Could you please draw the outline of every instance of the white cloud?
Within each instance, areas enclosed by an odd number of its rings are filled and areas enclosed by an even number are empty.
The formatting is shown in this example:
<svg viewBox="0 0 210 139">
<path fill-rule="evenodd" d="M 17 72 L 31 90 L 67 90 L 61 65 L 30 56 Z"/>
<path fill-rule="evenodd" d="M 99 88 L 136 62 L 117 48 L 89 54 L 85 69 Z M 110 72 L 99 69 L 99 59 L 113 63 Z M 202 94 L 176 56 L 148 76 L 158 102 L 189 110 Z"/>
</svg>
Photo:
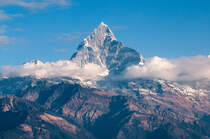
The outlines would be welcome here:
<svg viewBox="0 0 210 139">
<path fill-rule="evenodd" d="M 147 60 L 144 66 L 136 65 L 127 68 L 127 69 L 124 76 L 126 78 L 141 78 L 139 77 L 148 78 L 158 78 L 167 80 L 178 81 L 191 81 L 195 80 L 208 79 L 210 80 L 210 60 L 208 57 L 204 56 L 196 56 L 194 57 L 187 57 L 176 59 L 174 59 L 170 60 L 158 57 L 154 57 Z"/>
<path fill-rule="evenodd" d="M 103 76 L 107 74 L 107 70 L 105 68 L 101 68 L 101 67 L 95 64 L 88 64 L 83 67 L 80 67 L 79 65 L 68 60 L 59 60 L 61 61 L 54 62 L 50 62 L 42 63 L 41 61 L 37 61 L 24 64 L 25 65 L 15 66 L 4 66 L 2 67 L 2 71 L 3 75 L 8 76 L 34 76 L 38 78 L 42 78 L 61 77 L 69 77 L 82 80 L 96 80 Z"/>
<path fill-rule="evenodd" d="M 17 6 L 30 9 L 34 10 L 35 9 L 42 9 L 46 8 L 50 6 L 69 6 L 71 4 L 70 1 L 71 0 L 0 0 L 0 6 L 6 6 L 10 5 Z"/>
<path fill-rule="evenodd" d="M 197 80 L 206 79 L 210 80 L 210 59 L 206 56 L 185 57 L 176 59 L 167 59 L 161 58 L 157 56 L 146 60 L 145 64 L 143 66 L 139 65 L 130 66 L 126 70 L 123 77 L 127 79 L 138 78 L 163 79 L 173 81 L 192 81 Z M 34 76 L 38 78 L 64 77 L 69 77 L 82 80 L 97 80 L 107 75 L 108 74 L 108 70 L 99 66 L 95 64 L 88 64 L 83 67 L 81 67 L 77 64 L 71 61 L 67 60 L 61 60 L 56 62 L 49 62 L 43 63 L 39 61 L 32 62 L 17 66 L 4 66 L 0 69 L 2 69 L 2 74 L 6 76 Z"/>
</svg>

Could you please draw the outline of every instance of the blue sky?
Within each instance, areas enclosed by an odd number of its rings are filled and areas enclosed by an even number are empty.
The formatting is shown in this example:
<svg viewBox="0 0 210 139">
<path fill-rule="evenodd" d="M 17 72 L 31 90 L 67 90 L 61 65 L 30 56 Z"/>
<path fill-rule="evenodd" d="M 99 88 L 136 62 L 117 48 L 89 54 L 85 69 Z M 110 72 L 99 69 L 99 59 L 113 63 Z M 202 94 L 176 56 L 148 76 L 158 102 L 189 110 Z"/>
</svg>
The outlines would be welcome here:
<svg viewBox="0 0 210 139">
<path fill-rule="evenodd" d="M 127 46 L 135 49 L 145 57 L 149 57 L 158 56 L 168 58 L 175 58 L 185 56 L 206 55 L 210 54 L 210 0 L 134 0 L 130 1 L 124 0 L 49 0 L 27 0 L 0 0 L 0 65 L 18 65 L 31 60 L 38 59 L 45 61 L 55 61 L 61 59 L 69 59 L 74 51 L 76 50 L 79 43 L 85 37 L 102 21 L 110 26 L 117 39 L 121 41 Z"/>
</svg>

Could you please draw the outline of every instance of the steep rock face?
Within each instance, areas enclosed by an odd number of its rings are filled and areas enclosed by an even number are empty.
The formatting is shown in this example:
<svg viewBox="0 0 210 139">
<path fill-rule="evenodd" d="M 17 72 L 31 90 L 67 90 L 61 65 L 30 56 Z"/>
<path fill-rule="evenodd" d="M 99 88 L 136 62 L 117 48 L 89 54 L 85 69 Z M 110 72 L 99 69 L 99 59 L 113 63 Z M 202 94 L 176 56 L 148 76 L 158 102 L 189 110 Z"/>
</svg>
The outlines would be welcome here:
<svg viewBox="0 0 210 139">
<path fill-rule="evenodd" d="M 83 129 L 82 129 L 71 123 L 61 117 L 53 115 L 46 113 L 44 107 L 26 100 L 13 96 L 8 96 L 10 97 L 5 97 L 0 99 L 0 138 L 3 139 L 7 139 L 14 138 L 21 139 L 25 138 L 29 139 L 38 138 L 42 139 L 51 138 L 57 138 L 61 139 L 72 138 L 78 139 L 76 138 L 85 138 L 83 139 L 90 138 L 94 138 L 93 136 Z"/>
<path fill-rule="evenodd" d="M 71 58 L 72 61 L 78 63 L 81 67 L 88 63 L 94 63 L 106 68 L 112 73 L 118 74 L 122 71 L 128 66 L 135 64 L 143 63 L 143 58 L 139 53 L 132 49 L 124 46 L 121 42 L 117 41 L 114 35 L 108 26 L 102 22 L 88 37 L 81 42 L 78 48 L 76 54 L 75 52 Z"/>
<path fill-rule="evenodd" d="M 104 113 L 108 111 L 108 105 L 110 101 L 110 97 L 114 95 L 110 93 L 101 91 L 96 89 L 92 89 L 84 88 L 77 84 L 70 84 L 66 82 L 61 82 L 57 84 L 51 84 L 47 81 L 39 81 L 36 86 L 32 87 L 28 87 L 20 93 L 16 94 L 17 96 L 22 97 L 25 99 L 30 100 L 36 102 L 40 104 L 45 108 L 56 114 L 62 115 L 65 117 L 74 121 L 82 126 L 86 126 L 85 125 L 93 122 L 99 116 Z"/>
<path fill-rule="evenodd" d="M 141 137 L 147 139 L 153 138 L 162 139 L 162 138 L 171 139 L 187 138 L 194 139 L 200 138 L 205 139 L 210 136 L 208 127 L 210 123 L 208 122 L 209 116 L 208 108 L 201 108 L 202 106 L 198 104 L 202 99 L 198 101 L 189 101 L 187 97 L 167 93 L 165 96 L 158 96 L 160 95 L 152 96 L 145 96 L 136 100 L 131 99 L 133 98 L 127 100 L 128 107 L 130 112 L 131 110 L 133 113 L 131 117 L 127 123 L 122 127 L 118 134 L 118 138 L 122 139 L 123 138 L 137 138 Z M 193 108 L 192 103 L 197 103 L 198 107 L 197 108 Z M 206 117 L 205 123 L 204 121 L 204 117 Z M 206 102 L 205 103 L 206 105 L 210 105 Z"/>
<path fill-rule="evenodd" d="M 83 66 L 88 63 L 93 63 L 106 67 L 105 62 L 106 62 L 104 58 L 105 58 L 105 55 L 101 55 L 102 53 L 106 53 L 104 49 L 108 49 L 104 47 L 104 43 L 109 41 L 110 42 L 114 40 L 116 40 L 114 36 L 109 27 L 102 22 L 88 37 L 81 42 L 78 48 L 76 53 L 71 57 L 71 61 L 72 60 L 77 63 L 81 65 L 79 66 Z"/>
</svg>

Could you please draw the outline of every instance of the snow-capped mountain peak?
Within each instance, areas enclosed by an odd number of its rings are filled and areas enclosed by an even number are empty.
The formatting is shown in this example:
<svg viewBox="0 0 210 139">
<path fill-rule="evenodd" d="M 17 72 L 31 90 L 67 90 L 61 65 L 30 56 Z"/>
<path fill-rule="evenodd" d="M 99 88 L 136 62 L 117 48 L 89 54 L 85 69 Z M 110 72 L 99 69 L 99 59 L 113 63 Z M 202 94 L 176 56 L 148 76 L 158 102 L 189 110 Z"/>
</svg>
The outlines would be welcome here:
<svg viewBox="0 0 210 139">
<path fill-rule="evenodd" d="M 107 68 L 110 72 L 111 73 L 117 74 L 124 70 L 129 66 L 134 64 L 138 64 L 143 62 L 143 58 L 139 53 L 132 49 L 124 46 L 120 41 L 117 41 L 109 26 L 101 22 L 97 28 L 86 38 L 81 42 L 78 48 L 76 54 L 75 52 L 71 58 L 72 61 L 78 64 L 82 67 L 89 63 L 93 63 L 99 65 L 100 67 Z"/>
<path fill-rule="evenodd" d="M 94 30 L 88 37 L 83 40 L 83 44 L 84 43 L 86 47 L 90 47 L 95 50 L 96 50 L 96 51 L 102 47 L 105 40 L 108 39 L 112 41 L 112 40 L 116 40 L 116 39 L 110 28 L 109 29 L 108 25 L 104 24 L 104 22 L 101 22 L 99 26 L 95 29 Z"/>
</svg>

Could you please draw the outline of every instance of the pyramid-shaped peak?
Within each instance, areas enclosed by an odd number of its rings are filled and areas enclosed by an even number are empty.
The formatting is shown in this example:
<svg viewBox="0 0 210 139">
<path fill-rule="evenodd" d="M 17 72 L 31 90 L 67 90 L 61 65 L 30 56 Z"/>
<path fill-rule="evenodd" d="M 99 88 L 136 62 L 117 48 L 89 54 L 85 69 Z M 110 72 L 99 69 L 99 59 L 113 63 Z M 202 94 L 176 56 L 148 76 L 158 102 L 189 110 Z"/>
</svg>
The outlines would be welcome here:
<svg viewBox="0 0 210 139">
<path fill-rule="evenodd" d="M 108 25 L 103 22 L 102 21 L 96 29 L 94 29 L 94 32 L 90 34 L 93 35 L 94 34 L 98 36 L 105 36 L 103 37 L 109 36 L 113 39 L 111 40 L 115 40 L 116 39 L 114 35 Z"/>
<path fill-rule="evenodd" d="M 124 71 L 128 66 L 138 64 L 143 64 L 143 59 L 138 52 L 130 48 L 126 47 L 120 42 L 115 39 L 114 35 L 108 25 L 104 24 L 104 22 L 101 22 L 88 37 L 83 40 L 80 44 L 78 48 L 76 54 L 75 52 L 71 58 L 72 61 L 83 67 L 87 64 L 92 63 L 98 65 L 107 71 L 113 74 L 120 74 L 120 72 Z"/>
<path fill-rule="evenodd" d="M 102 21 L 99 26 L 103 26 L 107 27 L 109 26 Z"/>
<path fill-rule="evenodd" d="M 83 42 L 85 45 L 86 46 L 94 48 L 96 48 L 96 49 L 102 46 L 103 45 L 105 40 L 110 40 L 108 41 L 116 40 L 116 39 L 110 28 L 109 29 L 108 25 L 104 24 L 104 22 L 101 22 L 98 27 L 94 29 L 94 30 L 88 37 L 83 40 Z"/>
</svg>

